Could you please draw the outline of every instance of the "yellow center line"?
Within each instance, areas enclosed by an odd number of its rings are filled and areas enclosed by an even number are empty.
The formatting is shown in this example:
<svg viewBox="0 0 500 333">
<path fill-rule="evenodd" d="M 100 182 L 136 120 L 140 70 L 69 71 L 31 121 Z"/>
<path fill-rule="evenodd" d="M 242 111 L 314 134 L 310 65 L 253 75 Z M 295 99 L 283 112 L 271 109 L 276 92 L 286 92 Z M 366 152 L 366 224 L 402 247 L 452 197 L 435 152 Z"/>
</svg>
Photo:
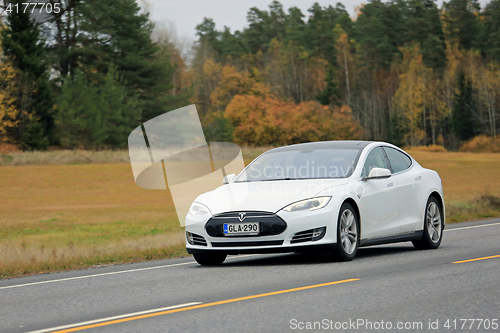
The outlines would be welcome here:
<svg viewBox="0 0 500 333">
<path fill-rule="evenodd" d="M 465 260 L 453 262 L 454 263 L 463 263 L 476 261 L 495 258 L 500 258 L 500 255 L 494 255 L 492 256 L 491 256 L 479 258 Z"/>
<path fill-rule="evenodd" d="M 345 280 L 337 281 L 307 286 L 272 292 L 254 295 L 220 301 L 181 308 L 136 316 L 99 323 L 77 327 L 56 331 L 53 333 L 60 333 L 73 332 L 93 328 L 126 322 L 140 319 L 147 318 L 191 310 L 224 304 L 263 297 L 310 289 L 327 286 L 361 280 L 359 279 L 347 279 Z"/>
</svg>

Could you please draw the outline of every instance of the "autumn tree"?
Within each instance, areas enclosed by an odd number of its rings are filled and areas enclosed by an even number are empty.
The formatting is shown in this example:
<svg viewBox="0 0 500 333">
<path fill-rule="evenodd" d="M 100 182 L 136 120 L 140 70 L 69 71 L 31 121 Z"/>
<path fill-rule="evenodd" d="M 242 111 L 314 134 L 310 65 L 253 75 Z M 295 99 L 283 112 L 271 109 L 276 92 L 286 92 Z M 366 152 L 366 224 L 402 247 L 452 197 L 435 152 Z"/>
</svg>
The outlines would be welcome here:
<svg viewBox="0 0 500 333">
<path fill-rule="evenodd" d="M 154 56 L 154 63 L 163 64 L 165 71 L 171 79 L 170 89 L 165 92 L 164 102 L 166 111 L 174 110 L 189 104 L 193 94 L 192 76 L 192 72 L 189 68 L 183 53 L 186 48 L 191 47 L 179 40 L 172 27 L 167 27 L 166 21 L 156 22 L 151 38 L 158 48 Z"/>
<path fill-rule="evenodd" d="M 404 128 L 404 145 L 415 146 L 424 143 L 426 134 L 421 125 L 423 119 L 426 115 L 426 78 L 429 72 L 423 65 L 422 55 L 420 54 L 418 46 L 414 46 L 402 49 L 404 58 L 402 65 L 402 72 L 400 75 L 400 85 L 394 96 L 394 107 L 396 112 L 401 116 L 398 119 L 402 122 L 398 125 Z"/>
<path fill-rule="evenodd" d="M 15 96 L 15 71 L 9 60 L 3 56 L 3 51 L 0 39 L 0 141 L 12 141 L 14 132 L 18 121 L 18 111 L 15 104 L 16 101 Z M 4 26 L 0 26 L 1 30 Z"/>
<path fill-rule="evenodd" d="M 225 115 L 232 123 L 235 129 L 233 135 L 235 142 L 239 144 L 260 145 L 282 145 L 313 141 L 361 139 L 362 135 L 362 129 L 357 122 L 353 120 L 350 108 L 346 106 L 339 108 L 331 108 L 312 101 L 299 103 L 279 101 L 278 99 L 269 97 L 265 98 L 252 95 L 236 95 L 226 109 Z"/>
<path fill-rule="evenodd" d="M 217 75 L 219 81 L 216 87 L 212 92 L 210 96 L 211 102 L 211 108 L 209 114 L 207 114 L 204 120 L 204 130 L 209 140 L 216 141 L 232 141 L 232 136 L 234 128 L 230 121 L 225 117 L 224 112 L 226 108 L 231 102 L 236 95 L 252 95 L 264 98 L 273 96 L 271 88 L 259 80 L 260 77 L 257 69 L 254 68 L 252 77 L 248 71 L 242 73 L 237 71 L 233 65 L 227 65 L 222 68 L 213 68 L 219 71 Z"/>
<path fill-rule="evenodd" d="M 339 81 L 343 82 L 342 88 L 344 92 L 343 93 L 345 104 L 351 105 L 351 88 L 354 81 L 353 79 L 355 75 L 355 66 L 356 62 L 355 55 L 355 41 L 351 40 L 345 31 L 341 27 L 338 23 L 334 31 L 337 37 L 336 43 L 337 55 L 337 64 L 340 69 L 339 74 Z"/>
</svg>

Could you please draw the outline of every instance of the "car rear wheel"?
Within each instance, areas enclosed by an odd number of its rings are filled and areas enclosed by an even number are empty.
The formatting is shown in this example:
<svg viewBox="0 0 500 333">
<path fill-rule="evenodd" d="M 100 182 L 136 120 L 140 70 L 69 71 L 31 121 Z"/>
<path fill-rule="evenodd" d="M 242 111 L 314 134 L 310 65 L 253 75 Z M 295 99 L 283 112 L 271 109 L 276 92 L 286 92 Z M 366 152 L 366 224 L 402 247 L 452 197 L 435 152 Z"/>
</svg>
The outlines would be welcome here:
<svg viewBox="0 0 500 333">
<path fill-rule="evenodd" d="M 201 253 L 199 254 L 193 254 L 193 256 L 197 263 L 201 265 L 211 266 L 220 265 L 224 262 L 227 256 L 227 254 L 223 253 L 222 254 L 218 253 L 208 254 L 210 253 Z"/>
<path fill-rule="evenodd" d="M 414 247 L 418 249 L 437 249 L 440 245 L 442 238 L 443 229 L 444 225 L 443 226 L 442 212 L 438 202 L 435 197 L 430 197 L 428 201 L 426 206 L 424 226 L 424 231 L 422 239 L 417 241 L 413 241 Z"/>
<path fill-rule="evenodd" d="M 353 207 L 348 203 L 344 203 L 341 207 L 337 223 L 337 246 L 334 255 L 335 259 L 342 261 L 349 261 L 355 258 L 359 245 L 359 219 Z"/>
</svg>

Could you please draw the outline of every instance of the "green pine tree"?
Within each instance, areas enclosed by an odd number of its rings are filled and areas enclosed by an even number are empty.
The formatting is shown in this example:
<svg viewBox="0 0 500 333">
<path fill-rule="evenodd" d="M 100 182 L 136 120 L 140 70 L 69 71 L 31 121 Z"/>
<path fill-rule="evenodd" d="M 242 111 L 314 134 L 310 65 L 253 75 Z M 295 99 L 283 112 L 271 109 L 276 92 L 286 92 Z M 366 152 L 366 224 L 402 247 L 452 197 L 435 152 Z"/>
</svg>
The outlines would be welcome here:
<svg viewBox="0 0 500 333">
<path fill-rule="evenodd" d="M 487 5 L 483 13 L 484 20 L 483 39 L 485 40 L 484 51 L 488 54 L 490 58 L 500 64 L 500 0 L 491 0 Z"/>
<path fill-rule="evenodd" d="M 130 92 L 136 94 L 139 102 L 138 106 L 141 111 L 141 120 L 146 121 L 169 110 L 166 102 L 172 87 L 173 69 L 169 63 L 160 63 L 155 61 L 155 57 L 158 47 L 152 42 L 151 37 L 153 26 L 148 15 L 140 13 L 140 8 L 136 0 L 88 0 L 76 6 L 74 16 L 79 33 L 77 53 L 78 65 L 81 71 L 95 84 L 100 84 L 105 81 L 109 66 L 114 66 L 124 85 Z"/>
<path fill-rule="evenodd" d="M 466 49 L 476 48 L 480 46 L 480 27 L 479 16 L 480 6 L 477 0 L 451 0 L 444 3 L 444 20 L 446 29 L 445 30 L 448 36 L 453 42 L 457 42 L 460 46 Z"/>
<path fill-rule="evenodd" d="M 126 146 L 127 138 L 130 132 L 139 123 L 140 113 L 137 107 L 138 101 L 136 96 L 130 96 L 128 89 L 121 84 L 116 70 L 111 66 L 101 85 L 96 85 L 88 81 L 86 76 L 78 71 L 72 76 L 67 77 L 62 87 L 58 100 L 58 113 L 56 118 L 57 132 L 63 146 L 70 148 L 90 148 L 94 149 L 107 148 L 122 148 Z"/>
<path fill-rule="evenodd" d="M 459 71 L 457 82 L 458 84 L 458 90 L 454 97 L 453 106 L 453 120 L 452 124 L 454 133 L 460 140 L 465 141 L 474 137 L 473 114 L 476 110 L 476 102 L 473 93 L 472 79 L 466 77 L 465 72 Z"/>
<path fill-rule="evenodd" d="M 107 146 L 112 147 L 122 148 L 126 147 L 127 139 L 130 132 L 137 124 L 140 120 L 140 114 L 138 108 L 138 102 L 136 96 L 129 96 L 127 89 L 119 82 L 121 81 L 117 71 L 112 66 L 106 76 L 105 81 L 100 91 L 100 103 L 99 107 L 104 118 L 104 129 L 106 137 L 103 143 Z"/>
<path fill-rule="evenodd" d="M 412 43 L 416 42 L 420 44 L 420 51 L 423 56 L 423 61 L 426 66 L 440 71 L 444 69 L 446 65 L 446 45 L 439 10 L 435 2 L 431 0 L 408 0 L 406 11 L 408 16 L 407 27 L 408 25 L 406 43 Z"/>
<path fill-rule="evenodd" d="M 19 111 L 19 125 L 16 130 L 15 138 L 23 149 L 37 149 L 42 150 L 46 149 L 49 143 L 54 143 L 55 139 L 53 132 L 54 127 L 53 112 L 54 98 L 48 76 L 47 54 L 44 41 L 41 36 L 40 30 L 35 22 L 31 20 L 29 12 L 13 10 L 7 14 L 6 26 L 1 33 L 3 49 L 4 54 L 11 59 L 13 65 L 17 72 L 16 77 L 17 87 L 17 98 L 15 104 Z M 22 0 L 16 0 L 10 3 L 22 6 Z"/>
<path fill-rule="evenodd" d="M 340 90 L 339 90 L 337 77 L 335 69 L 332 65 L 328 65 L 327 71 L 326 84 L 325 89 L 320 92 L 317 96 L 317 100 L 323 105 L 339 105 L 340 101 Z"/>
</svg>

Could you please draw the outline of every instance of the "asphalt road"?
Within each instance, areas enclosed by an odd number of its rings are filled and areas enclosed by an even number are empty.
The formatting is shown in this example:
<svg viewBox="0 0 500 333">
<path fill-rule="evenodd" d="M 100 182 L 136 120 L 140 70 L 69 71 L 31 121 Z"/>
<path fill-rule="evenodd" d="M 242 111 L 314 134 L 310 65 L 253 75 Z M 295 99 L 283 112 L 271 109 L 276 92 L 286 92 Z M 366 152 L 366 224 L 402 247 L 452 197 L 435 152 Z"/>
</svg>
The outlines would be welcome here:
<svg viewBox="0 0 500 333">
<path fill-rule="evenodd" d="M 175 259 L 34 276 L 0 281 L 0 332 L 54 331 L 117 332 L 221 332 L 362 331 L 447 332 L 500 332 L 500 219 L 448 225 L 439 250 L 417 251 L 409 242 L 360 249 L 356 260 L 346 263 L 328 262 L 325 257 L 292 254 L 237 256 L 229 257 L 221 267 L 203 267 L 196 264 L 192 258 Z M 466 259 L 485 259 L 461 262 Z"/>
</svg>

